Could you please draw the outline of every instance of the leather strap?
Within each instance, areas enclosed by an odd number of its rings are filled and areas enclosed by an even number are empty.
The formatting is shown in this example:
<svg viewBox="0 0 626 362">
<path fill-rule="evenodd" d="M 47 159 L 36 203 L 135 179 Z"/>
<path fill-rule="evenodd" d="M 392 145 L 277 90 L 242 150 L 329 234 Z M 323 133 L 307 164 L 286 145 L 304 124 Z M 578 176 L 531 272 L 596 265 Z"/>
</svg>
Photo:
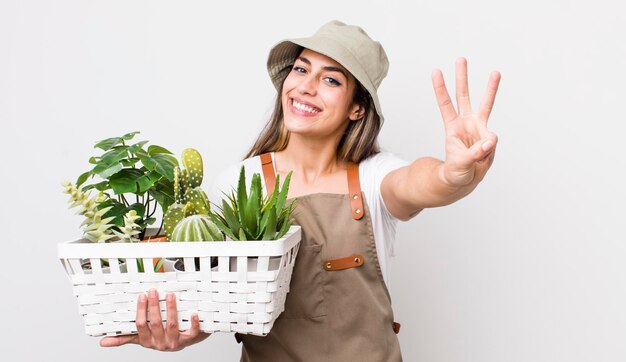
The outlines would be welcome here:
<svg viewBox="0 0 626 362">
<path fill-rule="evenodd" d="M 363 217 L 364 211 L 362 199 L 362 193 L 360 188 L 359 169 L 358 164 L 354 163 L 349 163 L 347 170 L 348 183 L 350 202 L 352 211 L 352 215 L 355 220 L 359 220 Z"/>
<path fill-rule="evenodd" d="M 267 194 L 268 196 L 272 194 L 274 190 L 276 180 L 272 157 L 270 153 L 265 153 L 260 155 L 262 166 L 262 170 L 265 182 Z"/>
<path fill-rule="evenodd" d="M 346 269 L 361 266 L 364 262 L 364 258 L 360 255 L 357 254 L 342 258 L 334 259 L 327 260 L 323 261 L 323 268 L 328 271 L 333 271 Z"/>
<path fill-rule="evenodd" d="M 393 331 L 396 333 L 394 334 L 398 334 L 400 331 L 400 327 L 401 327 L 400 323 L 395 322 L 394 321 L 392 325 Z"/>
</svg>

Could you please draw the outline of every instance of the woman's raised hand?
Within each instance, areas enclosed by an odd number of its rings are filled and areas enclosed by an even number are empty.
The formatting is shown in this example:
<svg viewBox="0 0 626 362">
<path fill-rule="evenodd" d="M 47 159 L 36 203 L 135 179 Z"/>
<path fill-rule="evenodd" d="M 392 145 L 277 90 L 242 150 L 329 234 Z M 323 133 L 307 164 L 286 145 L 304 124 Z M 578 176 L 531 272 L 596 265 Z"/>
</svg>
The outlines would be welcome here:
<svg viewBox="0 0 626 362">
<path fill-rule="evenodd" d="M 180 333 L 179 329 L 175 295 L 169 292 L 166 297 L 167 319 L 166 327 L 164 329 L 160 309 L 158 295 L 156 290 L 153 289 L 149 291 L 148 296 L 141 294 L 138 299 L 137 307 L 136 322 L 138 334 L 112 337 L 104 337 L 100 342 L 101 347 L 109 347 L 120 346 L 126 344 L 138 344 L 144 347 L 162 351 L 176 351 L 206 339 L 210 334 L 200 332 L 199 321 L 197 314 L 192 314 L 191 329 Z"/>
<path fill-rule="evenodd" d="M 468 89 L 467 60 L 460 57 L 456 62 L 456 98 L 457 110 L 453 105 L 440 70 L 435 70 L 432 75 L 432 81 L 438 104 L 444 121 L 446 138 L 445 147 L 445 161 L 443 167 L 443 181 L 452 186 L 458 187 L 474 185 L 482 180 L 493 161 L 498 137 L 487 129 L 487 124 L 494 102 L 500 80 L 500 73 L 496 71 L 491 73 L 484 96 L 477 112 L 472 112 Z"/>
</svg>

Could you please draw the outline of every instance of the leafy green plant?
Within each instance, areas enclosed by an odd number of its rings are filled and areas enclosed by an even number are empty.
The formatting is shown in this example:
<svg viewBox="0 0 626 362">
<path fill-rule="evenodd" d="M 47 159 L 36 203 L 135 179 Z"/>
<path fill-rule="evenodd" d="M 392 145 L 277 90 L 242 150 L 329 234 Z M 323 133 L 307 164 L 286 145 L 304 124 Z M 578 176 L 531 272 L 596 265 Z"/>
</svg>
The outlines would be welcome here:
<svg viewBox="0 0 626 362">
<path fill-rule="evenodd" d="M 239 176 L 237 190 L 233 190 L 230 195 L 225 193 L 226 199 L 222 199 L 222 204 L 219 213 L 210 212 L 210 216 L 214 223 L 232 240 L 275 240 L 284 236 L 292 224 L 291 215 L 295 203 L 295 199 L 286 206 L 289 185 L 291 177 L 291 171 L 286 177 L 283 185 L 280 189 L 280 177 L 276 176 L 276 183 L 273 193 L 267 197 L 263 197 L 260 173 L 254 173 L 251 182 L 250 193 L 246 193 L 245 169 L 242 165 Z"/>
<path fill-rule="evenodd" d="M 90 157 L 89 162 L 93 167 L 79 176 L 75 184 L 79 188 L 84 192 L 94 189 L 101 193 L 100 199 L 95 205 L 97 210 L 108 210 L 101 216 L 109 221 L 113 225 L 106 233 L 118 236 L 123 234 L 127 223 L 123 218 L 133 209 L 137 215 L 133 221 L 137 226 L 140 233 L 132 235 L 132 238 L 143 239 L 147 227 L 156 221 L 155 213 L 160 206 L 164 215 L 174 200 L 173 184 L 174 176 L 174 170 L 178 165 L 178 161 L 169 150 L 157 145 L 150 145 L 145 148 L 148 141 L 133 142 L 133 138 L 140 132 L 132 132 L 119 137 L 107 138 L 96 143 L 94 148 L 99 149 L 104 153 Z"/>
</svg>

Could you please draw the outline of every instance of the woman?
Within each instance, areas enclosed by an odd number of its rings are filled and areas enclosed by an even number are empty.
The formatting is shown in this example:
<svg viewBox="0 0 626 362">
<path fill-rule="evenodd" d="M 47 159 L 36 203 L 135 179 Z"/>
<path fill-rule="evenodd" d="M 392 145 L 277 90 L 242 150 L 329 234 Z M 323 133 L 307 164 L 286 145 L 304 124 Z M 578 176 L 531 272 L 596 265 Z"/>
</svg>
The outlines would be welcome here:
<svg viewBox="0 0 626 362">
<path fill-rule="evenodd" d="M 284 311 L 276 321 L 268 336 L 236 335 L 242 346 L 242 361 L 342 360 L 379 361 L 401 361 L 401 355 L 396 335 L 400 326 L 394 322 L 390 298 L 385 284 L 387 254 L 394 236 L 396 220 L 408 220 L 425 208 L 450 204 L 469 194 L 483 178 L 493 161 L 497 139 L 486 127 L 500 80 L 498 71 L 491 74 L 486 92 L 478 112 L 472 113 L 468 93 L 466 61 L 460 58 L 456 65 L 456 91 L 458 111 L 453 107 L 440 71 L 433 72 L 433 85 L 446 130 L 445 161 L 423 157 L 409 164 L 388 153 L 379 151 L 376 138 L 384 120 L 376 91 L 387 72 L 388 64 L 384 49 L 360 28 L 334 21 L 325 25 L 311 38 L 285 40 L 273 48 L 268 59 L 268 70 L 279 96 L 272 117 L 243 162 L 248 173 L 262 172 L 266 185 L 272 185 L 276 173 L 283 178 L 293 170 L 289 198 L 297 197 L 296 222 L 302 226 L 303 236 Z M 200 332 L 197 316 L 192 319 L 192 329 L 184 332 L 178 331 L 174 296 L 167 295 L 168 325 L 163 329 L 156 292 L 139 298 L 137 317 L 138 336 L 104 337 L 100 345 L 111 346 L 133 343 L 160 350 L 177 350 L 205 339 L 208 335 Z M 240 165 L 235 165 L 217 179 L 211 198 L 235 184 Z M 150 323 L 146 322 L 146 309 L 150 309 Z"/>
</svg>

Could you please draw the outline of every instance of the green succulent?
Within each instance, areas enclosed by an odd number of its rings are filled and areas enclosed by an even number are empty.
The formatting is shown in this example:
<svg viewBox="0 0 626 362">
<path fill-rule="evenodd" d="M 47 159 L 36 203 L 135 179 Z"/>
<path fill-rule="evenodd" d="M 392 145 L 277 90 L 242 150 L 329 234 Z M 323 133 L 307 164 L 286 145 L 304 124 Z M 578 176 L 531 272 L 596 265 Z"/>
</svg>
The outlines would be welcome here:
<svg viewBox="0 0 626 362">
<path fill-rule="evenodd" d="M 173 241 L 173 233 L 177 225 L 184 219 L 193 215 L 208 215 L 210 211 L 210 205 L 207 197 L 201 186 L 203 178 L 203 162 L 200 154 L 196 149 L 189 148 L 182 151 L 182 162 L 185 168 L 175 167 L 173 171 L 173 184 L 174 202 L 168 209 L 164 216 L 164 227 L 168 240 Z"/>
<path fill-rule="evenodd" d="M 237 189 L 232 191 L 230 195 L 224 193 L 227 199 L 222 199 L 222 206 L 216 205 L 221 213 L 210 212 L 209 216 L 218 227 L 229 237 L 233 240 L 277 240 L 286 234 L 292 224 L 291 215 L 294 206 L 295 200 L 286 205 L 289 185 L 292 172 L 288 173 L 281 189 L 280 186 L 280 177 L 276 176 L 276 183 L 273 193 L 267 197 L 263 197 L 260 173 L 253 173 L 249 195 L 246 191 L 245 167 L 241 166 Z"/>
</svg>

